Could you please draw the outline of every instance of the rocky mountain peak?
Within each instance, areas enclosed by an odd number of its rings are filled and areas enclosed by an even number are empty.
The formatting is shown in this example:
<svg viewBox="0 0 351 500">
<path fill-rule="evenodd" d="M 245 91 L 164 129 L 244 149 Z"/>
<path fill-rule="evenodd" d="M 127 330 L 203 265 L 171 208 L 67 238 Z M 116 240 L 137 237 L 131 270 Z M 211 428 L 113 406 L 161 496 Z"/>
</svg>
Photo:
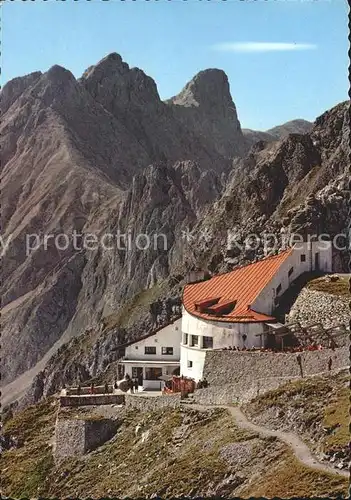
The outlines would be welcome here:
<svg viewBox="0 0 351 500">
<path fill-rule="evenodd" d="M 181 105 L 187 107 L 203 107 L 207 110 L 211 110 L 215 112 L 225 111 L 225 106 L 229 106 L 235 109 L 235 107 L 230 92 L 228 78 L 225 72 L 219 69 L 207 69 L 198 73 L 190 80 L 179 94 L 171 99 L 172 104 Z"/>
<path fill-rule="evenodd" d="M 148 76 L 141 70 L 137 68 L 130 68 L 128 64 L 124 62 L 119 54 L 115 53 L 111 53 L 95 65 L 90 67 L 84 72 L 80 81 L 93 97 L 101 103 L 106 109 L 114 114 L 118 108 L 124 108 L 130 106 L 147 105 L 160 103 L 160 100 L 156 84 L 152 78 Z"/>
<path fill-rule="evenodd" d="M 215 142 L 217 151 L 221 154 L 226 157 L 242 156 L 247 150 L 246 144 L 238 118 L 236 108 L 230 93 L 230 89 L 227 75 L 224 71 L 217 69 L 207 69 L 196 74 L 194 78 L 190 80 L 179 94 L 166 101 L 168 105 L 172 106 L 177 118 L 190 128 L 195 128 L 200 136 L 211 136 Z"/>
<path fill-rule="evenodd" d="M 94 73 L 99 72 L 108 75 L 108 74 L 112 75 L 122 70 L 128 70 L 129 68 L 128 64 L 123 62 L 122 57 L 117 53 L 110 53 L 96 64 L 91 66 L 83 73 L 82 78 L 88 78 Z"/>
<path fill-rule="evenodd" d="M 75 77 L 74 76 L 70 71 L 63 67 L 59 65 L 53 65 L 44 75 L 46 79 L 56 84 L 63 84 L 67 82 L 75 81 Z"/>
</svg>

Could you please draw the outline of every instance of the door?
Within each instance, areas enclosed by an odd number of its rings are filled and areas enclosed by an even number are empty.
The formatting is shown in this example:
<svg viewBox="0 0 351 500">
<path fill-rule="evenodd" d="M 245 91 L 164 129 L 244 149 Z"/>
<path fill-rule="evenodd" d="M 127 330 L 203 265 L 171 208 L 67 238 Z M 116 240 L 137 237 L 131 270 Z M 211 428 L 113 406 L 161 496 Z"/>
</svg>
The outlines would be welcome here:
<svg viewBox="0 0 351 500">
<path fill-rule="evenodd" d="M 315 270 L 319 270 L 320 268 L 320 255 L 318 251 L 315 255 Z"/>
</svg>

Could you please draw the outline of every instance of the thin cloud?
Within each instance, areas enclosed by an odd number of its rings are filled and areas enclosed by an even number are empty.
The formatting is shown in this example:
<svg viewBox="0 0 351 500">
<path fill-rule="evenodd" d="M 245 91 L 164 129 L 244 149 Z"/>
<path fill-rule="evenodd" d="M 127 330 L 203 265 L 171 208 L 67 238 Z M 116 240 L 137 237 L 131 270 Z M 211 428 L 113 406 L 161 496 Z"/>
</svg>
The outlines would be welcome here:
<svg viewBox="0 0 351 500">
<path fill-rule="evenodd" d="M 317 45 L 308 43 L 288 43 L 266 42 L 230 42 L 226 43 L 221 43 L 213 45 L 212 48 L 215 50 L 225 52 L 250 53 L 261 52 L 259 53 L 268 52 L 275 52 L 307 50 L 313 50 L 317 48 Z"/>
</svg>

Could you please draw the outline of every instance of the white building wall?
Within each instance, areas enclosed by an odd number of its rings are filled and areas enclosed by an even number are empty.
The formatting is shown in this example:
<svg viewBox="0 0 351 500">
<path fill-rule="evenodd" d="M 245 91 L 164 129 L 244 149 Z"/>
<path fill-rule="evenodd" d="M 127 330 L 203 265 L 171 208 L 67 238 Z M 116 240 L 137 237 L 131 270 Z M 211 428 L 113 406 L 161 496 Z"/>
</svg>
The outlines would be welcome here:
<svg viewBox="0 0 351 500">
<path fill-rule="evenodd" d="M 180 368 L 181 375 L 193 378 L 197 381 L 202 378 L 202 373 L 207 349 L 203 349 L 203 336 L 210 337 L 213 339 L 213 349 L 221 349 L 225 347 L 261 347 L 261 337 L 255 335 L 263 332 L 263 323 L 231 323 L 210 321 L 204 320 L 190 314 L 183 308 L 182 325 L 182 330 L 183 334 L 181 347 Z M 198 346 L 191 346 L 191 339 L 193 335 L 198 337 Z M 246 336 L 245 342 L 243 338 L 244 333 Z M 189 362 L 192 362 L 192 366 L 189 366 Z"/>
<path fill-rule="evenodd" d="M 180 345 L 182 333 L 181 330 L 181 319 L 178 320 L 162 329 L 154 335 L 140 341 L 134 343 L 125 349 L 125 359 L 165 361 L 179 361 L 180 357 Z M 173 355 L 168 355 L 162 354 L 162 347 L 173 347 Z M 149 354 L 145 354 L 145 347 L 156 347 L 156 355 Z"/>
<path fill-rule="evenodd" d="M 261 292 L 257 297 L 251 307 L 255 311 L 270 315 L 272 314 L 276 306 L 275 301 L 276 296 L 280 296 L 289 288 L 291 283 L 297 279 L 304 272 L 316 271 L 316 254 L 319 253 L 319 269 L 323 272 L 331 272 L 332 268 L 332 246 L 330 242 L 312 242 L 310 243 L 299 243 L 295 245 L 293 253 L 289 257 L 281 266 L 276 274 L 267 286 Z M 281 284 L 281 291 L 277 295 L 277 288 Z M 306 260 L 304 262 L 300 259 L 303 254 Z M 292 267 L 293 271 L 289 277 L 289 271 Z"/>
</svg>

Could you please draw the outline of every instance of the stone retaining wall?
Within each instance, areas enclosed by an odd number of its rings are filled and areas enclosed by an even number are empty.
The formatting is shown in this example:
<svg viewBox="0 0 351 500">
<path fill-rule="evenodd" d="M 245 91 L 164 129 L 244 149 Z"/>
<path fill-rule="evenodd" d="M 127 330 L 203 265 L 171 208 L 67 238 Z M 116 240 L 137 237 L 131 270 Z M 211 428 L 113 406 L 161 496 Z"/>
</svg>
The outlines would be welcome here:
<svg viewBox="0 0 351 500">
<path fill-rule="evenodd" d="M 100 395 L 64 396 L 60 396 L 60 405 L 64 407 L 73 407 L 91 405 L 100 405 L 121 404 L 125 403 L 125 394 L 102 394 Z"/>
<path fill-rule="evenodd" d="M 196 390 L 192 398 L 193 401 L 198 404 L 209 405 L 218 405 L 243 404 L 268 391 L 276 389 L 280 386 L 290 381 L 299 379 L 301 377 L 285 377 L 281 378 L 274 378 L 258 380 L 250 382 L 248 385 L 240 383 L 233 384 L 229 384 L 225 386 L 211 386 L 205 389 Z"/>
<path fill-rule="evenodd" d="M 335 325 L 341 323 L 348 325 L 350 320 L 349 297 L 339 296 L 315 290 L 304 288 L 291 309 L 286 322 L 300 322 L 303 326 L 310 323 L 319 322 L 323 324 L 327 328 Z"/>
<path fill-rule="evenodd" d="M 94 394 L 99 395 L 104 395 L 105 393 L 105 387 L 106 386 L 103 385 L 99 386 L 95 386 L 94 389 Z M 66 394 L 67 396 L 78 395 L 78 387 L 70 387 L 66 389 Z M 90 395 L 91 393 L 91 387 L 89 386 L 84 386 L 80 388 L 80 395 Z M 108 388 L 107 393 L 112 394 L 113 394 L 114 390 L 114 389 L 113 385 L 108 385 L 107 390 Z"/>
<path fill-rule="evenodd" d="M 244 388 L 251 387 L 257 380 L 271 380 L 275 378 L 286 379 L 290 377 L 292 378 L 301 376 L 300 366 L 297 357 L 299 353 L 301 357 L 302 376 L 308 376 L 318 374 L 328 369 L 328 361 L 331 356 L 332 360 L 332 369 L 337 369 L 349 367 L 349 350 L 347 346 L 333 350 L 327 349 L 319 351 L 305 351 L 298 353 L 245 352 L 246 351 L 208 351 L 206 355 L 204 369 L 204 375 L 211 386 L 240 385 Z"/>
<path fill-rule="evenodd" d="M 156 396 L 149 396 L 126 394 L 125 397 L 125 402 L 126 408 L 131 409 L 136 409 L 140 411 L 147 412 L 155 411 L 160 409 L 167 408 L 180 408 L 180 401 L 181 397 L 180 392 L 176 394 Z"/>
<path fill-rule="evenodd" d="M 74 456 L 80 456 L 87 452 L 96 448 L 113 437 L 117 430 L 119 424 L 116 420 L 108 419 L 89 420 L 77 419 L 57 419 L 55 429 L 55 439 L 54 454 L 55 460 L 58 460 Z"/>
</svg>

